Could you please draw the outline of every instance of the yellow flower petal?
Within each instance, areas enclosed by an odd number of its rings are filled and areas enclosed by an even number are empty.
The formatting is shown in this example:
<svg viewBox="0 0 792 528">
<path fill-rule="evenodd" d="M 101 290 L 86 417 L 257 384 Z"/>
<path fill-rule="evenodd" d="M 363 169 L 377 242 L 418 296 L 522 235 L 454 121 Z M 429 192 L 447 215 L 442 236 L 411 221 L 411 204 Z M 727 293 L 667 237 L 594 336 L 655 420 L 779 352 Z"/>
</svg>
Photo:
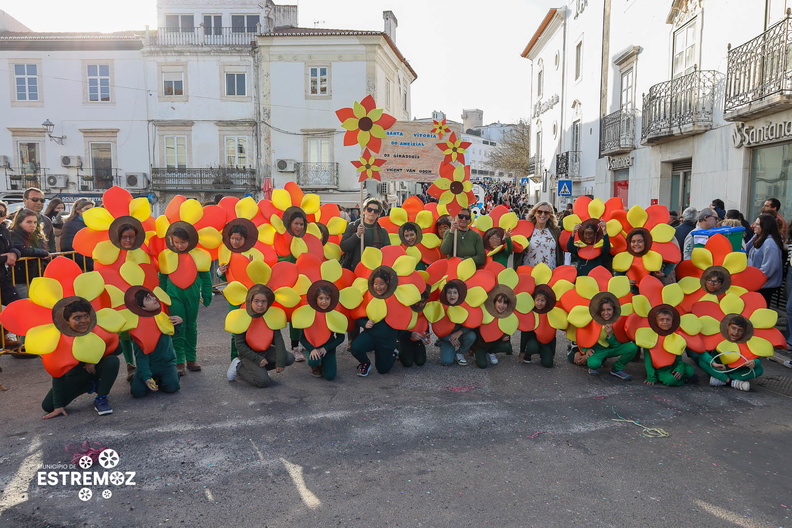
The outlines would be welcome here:
<svg viewBox="0 0 792 528">
<path fill-rule="evenodd" d="M 293 206 L 292 200 L 291 196 L 287 190 L 283 189 L 274 189 L 272 193 L 272 202 L 275 207 L 281 211 L 285 211 L 289 207 Z"/>
<path fill-rule="evenodd" d="M 151 204 L 147 197 L 140 197 L 132 200 L 129 205 L 129 212 L 131 216 L 142 222 L 146 220 L 152 216 Z"/>
<path fill-rule="evenodd" d="M 378 249 L 371 247 L 366 247 L 363 252 L 361 259 L 361 261 L 366 268 L 373 271 L 382 264 L 382 253 Z"/>
<path fill-rule="evenodd" d="M 198 230 L 198 241 L 201 246 L 210 249 L 216 248 L 222 244 L 222 234 L 215 227 L 206 227 Z"/>
<path fill-rule="evenodd" d="M 608 285 L 608 291 L 612 292 L 618 299 L 630 293 L 630 285 L 629 278 L 625 276 L 615 276 L 609 280 Z"/>
<path fill-rule="evenodd" d="M 109 211 L 103 208 L 96 207 L 88 210 L 83 213 L 83 218 L 85 223 L 88 228 L 98 231 L 107 231 L 112 223 L 115 219 Z"/>
<path fill-rule="evenodd" d="M 468 289 L 467 295 L 465 301 L 469 305 L 474 308 L 482 305 L 486 301 L 488 297 L 488 293 L 480 286 L 476 286 Z"/>
<path fill-rule="evenodd" d="M 97 324 L 101 327 L 110 332 L 120 332 L 124 328 L 126 321 L 124 317 L 117 311 L 111 308 L 104 308 L 96 311 Z"/>
<path fill-rule="evenodd" d="M 168 314 L 161 312 L 154 317 L 155 322 L 162 333 L 166 335 L 174 335 L 175 331 L 174 325 L 170 320 Z"/>
<path fill-rule="evenodd" d="M 29 298 L 36 304 L 48 308 L 53 308 L 57 302 L 64 297 L 61 285 L 57 280 L 47 277 L 37 277 L 32 280 L 29 289 Z"/>
<path fill-rule="evenodd" d="M 170 306 L 172 303 L 170 296 L 161 288 L 159 286 L 155 286 L 155 287 L 152 291 L 153 293 L 158 299 L 163 304 Z"/>
<path fill-rule="evenodd" d="M 461 324 L 465 322 L 469 316 L 469 315 L 466 309 L 460 306 L 448 306 L 447 311 L 448 317 L 450 321 L 456 324 Z"/>
<path fill-rule="evenodd" d="M 730 347 L 731 343 L 725 340 L 716 347 L 716 350 L 722 353 L 719 358 L 721 362 L 725 364 L 729 364 L 739 360 L 740 356 L 738 352 L 733 351 L 733 347 Z"/>
<path fill-rule="evenodd" d="M 389 216 L 392 223 L 398 226 L 402 225 L 409 221 L 408 214 L 406 210 L 400 207 L 395 207 L 391 209 Z M 430 211 L 425 211 L 427 212 L 431 215 Z"/>
<path fill-rule="evenodd" d="M 369 319 L 376 323 L 384 319 L 387 314 L 387 305 L 383 299 L 373 298 L 368 304 L 366 308 L 366 313 Z"/>
<path fill-rule="evenodd" d="M 320 273 L 322 278 L 327 281 L 334 282 L 341 278 L 343 269 L 339 261 L 326 261 L 321 264 Z"/>
<path fill-rule="evenodd" d="M 651 250 L 643 255 L 642 259 L 645 269 L 649 271 L 659 271 L 662 267 L 663 262 L 661 254 Z"/>
<path fill-rule="evenodd" d="M 330 235 L 340 235 L 344 233 L 346 229 L 348 222 L 344 219 L 340 217 L 334 217 L 329 220 L 326 225 L 328 229 Z"/>
<path fill-rule="evenodd" d="M 701 329 L 700 333 L 707 336 L 714 335 L 720 332 L 720 321 L 710 316 L 703 316 L 698 318 L 701 325 Z"/>
<path fill-rule="evenodd" d="M 277 232 L 273 226 L 269 224 L 263 224 L 258 227 L 258 241 L 266 245 L 273 245 L 274 241 L 274 237 Z"/>
<path fill-rule="evenodd" d="M 92 271 L 90 272 L 84 272 L 76 277 L 74 281 L 74 285 L 75 295 L 82 297 L 91 302 L 104 292 L 105 284 L 102 275 L 97 271 Z"/>
<path fill-rule="evenodd" d="M 351 310 L 359 306 L 363 299 L 362 294 L 356 289 L 352 287 L 348 287 L 343 289 L 339 291 L 339 302 L 343 307 Z"/>
<path fill-rule="evenodd" d="M 491 323 L 495 318 L 486 310 L 483 311 L 482 324 L 485 325 Z"/>
<path fill-rule="evenodd" d="M 491 217 L 487 215 L 483 215 L 476 218 L 475 223 L 475 227 L 483 233 L 492 228 L 493 226 L 493 222 Z"/>
<path fill-rule="evenodd" d="M 347 317 L 340 313 L 336 311 L 326 312 L 325 318 L 327 325 L 328 329 L 333 332 L 338 333 L 343 333 L 347 331 L 349 325 Z"/>
<path fill-rule="evenodd" d="M 713 257 L 710 251 L 703 248 L 694 248 L 691 254 L 691 260 L 694 265 L 700 269 L 704 270 L 713 265 Z"/>
<path fill-rule="evenodd" d="M 352 287 L 356 289 L 361 295 L 365 294 L 368 289 L 368 279 L 361 277 L 357 277 L 353 282 Z"/>
<path fill-rule="evenodd" d="M 281 308 L 273 306 L 268 309 L 266 313 L 262 316 L 268 327 L 273 330 L 278 330 L 286 327 L 288 321 L 286 314 Z"/>
<path fill-rule="evenodd" d="M 435 179 L 434 184 L 435 186 L 444 191 L 448 191 L 450 188 L 452 181 L 452 180 L 442 177 Z"/>
<path fill-rule="evenodd" d="M 682 290 L 686 294 L 690 294 L 700 289 L 701 287 L 700 279 L 692 276 L 688 276 L 679 279 L 678 284 Z"/>
<path fill-rule="evenodd" d="M 299 295 L 305 295 L 312 284 L 309 278 L 303 275 L 299 275 L 298 279 L 293 288 L 294 292 Z"/>
<path fill-rule="evenodd" d="M 772 328 L 776 325 L 779 313 L 772 309 L 756 309 L 751 315 L 750 320 L 754 327 L 763 329 Z"/>
<path fill-rule="evenodd" d="M 503 285 L 507 286 L 512 289 L 516 287 L 519 281 L 519 279 L 515 270 L 511 268 L 506 268 L 498 274 L 498 282 Z"/>
<path fill-rule="evenodd" d="M 639 347 L 646 348 L 653 348 L 657 343 L 659 335 L 651 328 L 642 327 L 637 329 L 635 335 L 635 342 Z"/>
<path fill-rule="evenodd" d="M 275 301 L 287 308 L 291 308 L 299 304 L 301 298 L 299 294 L 293 289 L 288 287 L 282 287 L 274 291 Z"/>
<path fill-rule="evenodd" d="M 768 341 L 766 339 L 754 336 L 746 342 L 749 348 L 756 356 L 765 357 L 770 357 L 774 356 L 774 348 L 772 344 Z"/>
<path fill-rule="evenodd" d="M 75 359 L 82 362 L 97 364 L 103 357 L 106 350 L 106 343 L 99 336 L 94 333 L 90 333 L 82 336 L 75 337 L 72 346 L 72 353 Z"/>
<path fill-rule="evenodd" d="M 574 306 L 567 316 L 567 319 L 569 323 L 578 328 L 582 328 L 586 326 L 592 319 L 588 306 L 577 305 L 579 306 Z"/>
<path fill-rule="evenodd" d="M 57 348 L 61 335 L 60 331 L 56 328 L 54 324 L 45 324 L 31 328 L 28 332 L 25 341 L 25 350 L 29 353 L 42 355 L 51 353 Z"/>
<path fill-rule="evenodd" d="M 596 281 L 593 277 L 585 276 L 581 276 L 576 279 L 575 287 L 578 294 L 587 299 L 592 299 L 596 294 L 600 292 L 600 288 Z"/>
<path fill-rule="evenodd" d="M 552 276 L 552 270 L 545 263 L 541 263 L 534 267 L 531 273 L 537 285 L 540 284 L 547 284 L 551 280 Z"/>
<path fill-rule="evenodd" d="M 431 211 L 423 210 L 418 212 L 416 216 L 415 223 L 418 224 L 421 229 L 426 229 L 430 228 L 434 226 L 434 221 Z M 424 233 L 424 238 L 426 235 Z"/>
<path fill-rule="evenodd" d="M 514 334 L 518 328 L 519 323 L 518 319 L 513 313 L 508 316 L 504 318 L 499 319 L 498 324 L 499 329 L 505 334 L 510 335 Z"/>
<path fill-rule="evenodd" d="M 516 310 L 524 314 L 529 312 L 534 308 L 534 304 L 533 299 L 529 293 L 525 292 L 520 293 L 516 294 Z"/>
<path fill-rule="evenodd" d="M 625 272 L 629 269 L 633 262 L 633 255 L 625 251 L 614 255 L 612 262 L 613 269 L 621 272 Z"/>
<path fill-rule="evenodd" d="M 221 245 L 218 250 L 218 261 L 219 265 L 227 265 L 230 261 L 232 253 L 225 245 Z"/>
<path fill-rule="evenodd" d="M 294 310 L 291 320 L 293 328 L 305 329 L 313 325 L 316 317 L 316 311 L 309 305 L 304 305 Z"/>
<path fill-rule="evenodd" d="M 590 202 L 588 206 L 588 213 L 590 218 L 601 218 L 605 211 L 605 204 L 600 198 L 596 198 Z"/>
<path fill-rule="evenodd" d="M 366 110 L 364 106 L 358 101 L 354 101 L 352 109 L 353 110 L 353 114 L 358 120 L 366 116 Z"/>
<path fill-rule="evenodd" d="M 318 194 L 305 194 L 301 202 L 300 206 L 304 213 L 308 215 L 312 215 L 316 213 L 319 209 L 321 205 L 321 200 Z"/>
<path fill-rule="evenodd" d="M 686 340 L 681 336 L 677 334 L 673 333 L 666 336 L 663 343 L 663 348 L 668 352 L 676 355 L 680 355 L 684 352 L 687 345 Z"/>
<path fill-rule="evenodd" d="M 652 228 L 650 232 L 653 242 L 662 243 L 666 243 L 671 241 L 674 237 L 676 232 L 675 228 L 665 223 L 661 223 Z"/>
<path fill-rule="evenodd" d="M 436 248 L 440 246 L 442 242 L 436 234 L 432 233 L 423 233 L 422 244 L 427 248 L 432 249 Z"/>
<path fill-rule="evenodd" d="M 622 224 L 616 219 L 610 219 L 606 224 L 606 230 L 609 236 L 610 237 L 618 236 L 617 235 L 622 232 L 623 228 Z"/>
<path fill-rule="evenodd" d="M 271 278 L 272 270 L 265 262 L 258 260 L 254 260 L 247 265 L 246 270 L 248 276 L 253 283 L 262 284 L 267 284 Z"/>
<path fill-rule="evenodd" d="M 682 289 L 678 284 L 674 283 L 665 286 L 662 291 L 662 296 L 663 302 L 672 306 L 676 306 L 681 303 L 684 298 L 684 293 Z"/>
<path fill-rule="evenodd" d="M 179 214 L 180 219 L 190 224 L 194 225 L 202 219 L 203 215 L 203 207 L 200 202 L 194 199 L 188 199 L 180 205 Z"/>
<path fill-rule="evenodd" d="M 125 281 L 131 285 L 143 285 L 145 278 L 145 273 L 139 265 L 129 262 L 125 262 L 120 268 L 120 275 Z"/>
<path fill-rule="evenodd" d="M 476 271 L 476 265 L 473 259 L 464 259 L 457 267 L 457 275 L 460 280 L 466 281 L 474 275 Z"/>
<path fill-rule="evenodd" d="M 245 333 L 248 329 L 252 320 L 252 319 L 245 309 L 240 309 L 242 308 L 229 311 L 225 319 L 224 329 L 228 332 L 235 334 Z"/>
<path fill-rule="evenodd" d="M 574 214 L 570 214 L 563 219 L 563 228 L 568 231 L 572 231 L 575 225 L 582 223 L 582 221 L 578 215 Z"/>
<path fill-rule="evenodd" d="M 141 249 L 137 249 L 133 250 L 127 251 L 127 262 L 131 262 L 139 264 L 147 264 L 151 263 L 151 258 L 148 253 Z"/>
<path fill-rule="evenodd" d="M 397 286 L 394 294 L 401 304 L 406 306 L 410 306 L 420 301 L 421 297 L 421 291 L 413 284 L 404 284 Z"/>
<path fill-rule="evenodd" d="M 549 323 L 551 327 L 558 329 L 566 329 L 568 326 L 567 314 L 561 308 L 555 307 L 548 312 L 547 313 L 547 318 Z"/>
<path fill-rule="evenodd" d="M 647 317 L 652 307 L 650 303 L 646 297 L 642 295 L 637 295 L 632 298 L 633 309 L 635 313 L 642 317 Z"/>
<path fill-rule="evenodd" d="M 112 285 L 106 285 L 105 288 L 108 293 L 112 307 L 117 307 L 125 304 L 124 295 L 125 295 L 123 291 L 117 287 Z"/>
<path fill-rule="evenodd" d="M 506 230 L 513 229 L 517 226 L 519 219 L 515 212 L 510 212 L 505 214 L 500 218 L 499 223 L 499 227 L 500 227 Z"/>
<path fill-rule="evenodd" d="M 433 301 L 427 303 L 424 310 L 424 314 L 429 322 L 433 324 L 442 318 L 445 314 L 442 303 L 438 301 Z"/>
<path fill-rule="evenodd" d="M 396 273 L 400 277 L 404 277 L 409 275 L 414 272 L 416 266 L 420 260 L 418 258 L 408 255 L 404 255 L 397 258 L 392 267 Z"/>
<path fill-rule="evenodd" d="M 391 245 L 399 245 L 401 244 L 401 240 L 398 233 L 389 233 L 388 235 L 390 242 Z"/>
<path fill-rule="evenodd" d="M 735 295 L 729 294 L 727 293 L 723 298 L 720 303 L 720 307 L 724 314 L 728 314 L 733 313 L 739 314 L 743 312 L 745 306 L 743 300 Z"/>
<path fill-rule="evenodd" d="M 692 314 L 685 314 L 680 317 L 680 328 L 685 332 L 690 335 L 696 335 L 700 333 L 702 329 L 702 324 L 700 320 L 696 315 Z"/>
<path fill-rule="evenodd" d="M 337 244 L 331 243 L 327 243 L 324 247 L 324 257 L 328 260 L 335 260 L 340 261 L 342 256 L 342 252 L 340 248 Z"/>
<path fill-rule="evenodd" d="M 552 287 L 552 289 L 555 294 L 557 299 L 560 299 L 563 295 L 565 293 L 570 290 L 574 289 L 574 284 L 567 280 L 558 280 Z"/>
<path fill-rule="evenodd" d="M 733 252 L 726 255 L 723 262 L 723 267 L 727 269 L 732 274 L 740 273 L 747 268 L 747 253 L 741 252 Z"/>
<path fill-rule="evenodd" d="M 376 122 L 380 120 L 384 112 L 384 110 L 380 108 L 374 108 L 366 115 L 374 122 Z"/>
<path fill-rule="evenodd" d="M 165 215 L 161 215 L 155 219 L 155 224 L 156 236 L 160 238 L 165 238 L 167 231 L 170 226 L 170 222 Z"/>
<path fill-rule="evenodd" d="M 111 265 L 118 259 L 121 250 L 108 240 L 97 243 L 97 244 L 92 252 L 92 258 L 104 265 Z"/>
<path fill-rule="evenodd" d="M 161 274 L 170 274 L 174 272 L 178 267 L 178 254 L 166 248 L 159 254 L 158 259 Z"/>
<path fill-rule="evenodd" d="M 245 285 L 238 281 L 231 281 L 223 290 L 223 295 L 230 304 L 234 306 L 238 306 L 244 303 L 248 292 L 248 288 Z"/>
<path fill-rule="evenodd" d="M 636 228 L 644 226 L 648 218 L 648 214 L 646 212 L 642 207 L 636 205 L 628 210 L 626 217 L 630 225 Z"/>
<path fill-rule="evenodd" d="M 190 251 L 189 254 L 195 262 L 197 271 L 209 271 L 211 267 L 212 258 L 209 252 L 199 247 L 197 247 Z"/>
<path fill-rule="evenodd" d="M 124 318 L 125 322 L 122 332 L 131 330 L 137 328 L 139 321 L 139 316 L 138 316 L 127 309 L 123 309 L 118 312 Z"/>
</svg>

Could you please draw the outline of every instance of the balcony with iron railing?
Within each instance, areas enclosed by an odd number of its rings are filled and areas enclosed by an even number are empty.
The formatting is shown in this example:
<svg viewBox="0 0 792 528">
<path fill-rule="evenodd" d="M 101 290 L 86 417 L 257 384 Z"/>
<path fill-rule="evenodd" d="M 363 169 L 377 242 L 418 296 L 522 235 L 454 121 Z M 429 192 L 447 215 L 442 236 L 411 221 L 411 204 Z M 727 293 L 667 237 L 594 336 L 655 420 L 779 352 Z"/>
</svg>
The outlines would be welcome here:
<svg viewBox="0 0 792 528">
<path fill-rule="evenodd" d="M 528 167 L 528 175 L 531 180 L 536 183 L 541 183 L 544 170 L 543 161 L 541 157 L 536 155 L 529 158 Z"/>
<path fill-rule="evenodd" d="M 303 162 L 295 163 L 295 175 L 297 184 L 306 189 L 337 189 L 339 184 L 339 168 L 337 162 L 323 163 Z"/>
<path fill-rule="evenodd" d="M 634 150 L 635 146 L 635 113 L 634 109 L 624 108 L 610 114 L 601 119 L 600 146 L 600 156 L 608 156 L 622 154 Z"/>
<path fill-rule="evenodd" d="M 90 168 L 83 170 L 78 170 L 78 179 L 79 191 L 96 191 L 108 189 L 115 185 L 121 185 L 120 174 L 120 169 L 116 168 Z"/>
<path fill-rule="evenodd" d="M 42 188 L 42 182 L 45 181 L 48 169 L 44 168 L 27 166 L 12 168 L 5 168 L 7 190 L 23 190 L 30 187 Z"/>
<path fill-rule="evenodd" d="M 257 35 L 261 33 L 261 26 L 249 27 L 216 27 L 204 28 L 202 24 L 195 27 L 160 27 L 155 34 L 147 36 L 147 44 L 154 46 L 249 46 L 251 42 L 255 40 Z"/>
<path fill-rule="evenodd" d="M 151 175 L 151 186 L 153 190 L 168 191 L 204 191 L 219 190 L 233 192 L 256 192 L 259 188 L 256 169 L 247 168 L 219 167 L 213 168 L 152 168 Z"/>
<path fill-rule="evenodd" d="M 718 86 L 725 76 L 721 72 L 709 70 L 694 70 L 692 73 L 652 86 L 648 95 L 644 95 L 641 143 L 645 145 L 655 144 L 703 133 L 712 128 L 715 102 L 715 94 Z"/>
<path fill-rule="evenodd" d="M 792 22 L 788 11 L 787 18 L 769 28 L 763 33 L 751 40 L 737 47 L 729 49 L 728 55 L 725 94 L 724 119 L 734 121 L 758 117 L 783 110 L 792 107 Z"/>
<path fill-rule="evenodd" d="M 581 151 L 568 151 L 556 155 L 556 173 L 559 179 L 580 179 L 580 169 Z"/>
</svg>

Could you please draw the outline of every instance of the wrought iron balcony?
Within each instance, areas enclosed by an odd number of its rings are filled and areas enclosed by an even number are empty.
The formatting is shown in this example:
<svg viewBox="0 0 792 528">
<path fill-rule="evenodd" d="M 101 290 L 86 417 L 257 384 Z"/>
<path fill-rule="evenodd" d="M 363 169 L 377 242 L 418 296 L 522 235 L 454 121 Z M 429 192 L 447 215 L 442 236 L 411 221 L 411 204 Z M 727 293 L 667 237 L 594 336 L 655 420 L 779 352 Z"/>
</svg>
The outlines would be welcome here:
<svg viewBox="0 0 792 528">
<path fill-rule="evenodd" d="M 247 168 L 219 167 L 215 168 L 153 168 L 151 172 L 152 180 L 151 184 L 153 190 L 167 190 L 172 191 L 189 190 L 200 191 L 221 190 L 235 192 L 253 192 L 259 189 L 256 170 Z"/>
<path fill-rule="evenodd" d="M 556 156 L 556 173 L 558 178 L 571 179 L 576 179 L 580 177 L 580 167 L 581 151 L 568 151 L 557 155 Z"/>
<path fill-rule="evenodd" d="M 251 41 L 256 39 L 256 35 L 261 32 L 260 26 L 252 27 L 223 27 L 205 28 L 201 25 L 196 27 L 160 27 L 154 36 L 149 37 L 148 44 L 158 46 L 249 46 Z"/>
<path fill-rule="evenodd" d="M 642 145 L 653 144 L 702 133 L 712 128 L 716 87 L 723 78 L 723 74 L 710 70 L 696 70 L 689 74 L 652 86 L 644 99 L 643 108 Z"/>
<path fill-rule="evenodd" d="M 725 94 L 724 119 L 732 121 L 754 118 L 773 113 L 792 107 L 792 32 L 792 22 L 788 14 L 786 19 L 772 26 L 759 36 L 733 49 L 729 49 L 728 56 Z"/>
<path fill-rule="evenodd" d="M 13 168 L 6 168 L 5 170 L 8 190 L 23 190 L 29 187 L 33 187 L 42 188 L 42 182 L 46 180 L 47 169 L 43 168 L 37 168 L 28 166 Z"/>
<path fill-rule="evenodd" d="M 339 180 L 338 162 L 323 163 L 299 162 L 295 164 L 295 173 L 297 184 L 304 188 L 313 189 L 334 189 L 338 188 Z"/>
<path fill-rule="evenodd" d="M 78 171 L 78 183 L 80 191 L 86 191 L 105 190 L 110 188 L 115 185 L 121 185 L 120 174 L 120 169 L 116 168 L 91 168 L 84 171 L 82 170 Z"/>
<path fill-rule="evenodd" d="M 635 148 L 635 111 L 631 109 L 621 109 L 608 115 L 601 119 L 600 146 L 600 156 L 613 155 L 629 152 Z"/>
<path fill-rule="evenodd" d="M 541 183 L 544 171 L 543 161 L 541 157 L 536 155 L 529 158 L 528 169 L 528 174 L 532 181 L 536 183 Z"/>
</svg>

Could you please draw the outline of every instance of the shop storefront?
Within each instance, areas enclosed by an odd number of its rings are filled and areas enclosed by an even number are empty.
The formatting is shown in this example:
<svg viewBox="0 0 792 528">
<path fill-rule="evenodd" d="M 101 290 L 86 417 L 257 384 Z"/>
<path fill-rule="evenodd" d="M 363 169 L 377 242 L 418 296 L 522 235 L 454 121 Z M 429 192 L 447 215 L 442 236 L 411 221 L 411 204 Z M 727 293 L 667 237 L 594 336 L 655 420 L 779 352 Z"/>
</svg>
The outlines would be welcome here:
<svg viewBox="0 0 792 528">
<path fill-rule="evenodd" d="M 754 126 L 744 123 L 738 123 L 733 137 L 736 148 L 750 148 L 749 200 L 745 216 L 750 221 L 756 218 L 761 210 L 762 205 L 767 198 L 775 196 L 781 203 L 781 214 L 787 218 L 792 216 L 792 189 L 790 167 L 792 160 L 792 121 L 774 120 L 764 121 L 762 126 Z"/>
</svg>

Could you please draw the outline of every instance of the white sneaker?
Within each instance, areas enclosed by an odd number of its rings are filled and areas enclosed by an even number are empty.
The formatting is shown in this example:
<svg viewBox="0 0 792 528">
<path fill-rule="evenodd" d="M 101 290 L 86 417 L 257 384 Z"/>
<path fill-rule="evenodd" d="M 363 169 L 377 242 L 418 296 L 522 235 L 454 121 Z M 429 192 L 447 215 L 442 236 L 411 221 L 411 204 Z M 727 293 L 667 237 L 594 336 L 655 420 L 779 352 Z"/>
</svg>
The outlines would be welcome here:
<svg viewBox="0 0 792 528">
<path fill-rule="evenodd" d="M 723 381 L 720 380 L 714 377 L 710 377 L 709 385 L 713 387 L 716 387 L 723 386 L 727 385 L 727 382 Z"/>
<path fill-rule="evenodd" d="M 750 391 L 750 383 L 746 381 L 735 380 L 731 380 L 731 387 L 739 390 L 746 391 Z"/>
<path fill-rule="evenodd" d="M 461 366 L 465 366 L 469 364 L 462 353 L 456 353 L 456 356 L 455 354 L 457 364 Z"/>
<path fill-rule="evenodd" d="M 306 360 L 306 359 L 301 346 L 297 346 L 291 349 L 296 361 L 297 362 L 302 362 Z"/>
<path fill-rule="evenodd" d="M 227 371 L 227 375 L 228 381 L 233 381 L 237 376 L 237 368 L 241 361 L 238 357 L 232 360 L 230 365 Z"/>
<path fill-rule="evenodd" d="M 495 365 L 499 362 L 495 354 L 493 353 L 488 353 L 487 356 L 488 360 L 491 365 Z"/>
</svg>

